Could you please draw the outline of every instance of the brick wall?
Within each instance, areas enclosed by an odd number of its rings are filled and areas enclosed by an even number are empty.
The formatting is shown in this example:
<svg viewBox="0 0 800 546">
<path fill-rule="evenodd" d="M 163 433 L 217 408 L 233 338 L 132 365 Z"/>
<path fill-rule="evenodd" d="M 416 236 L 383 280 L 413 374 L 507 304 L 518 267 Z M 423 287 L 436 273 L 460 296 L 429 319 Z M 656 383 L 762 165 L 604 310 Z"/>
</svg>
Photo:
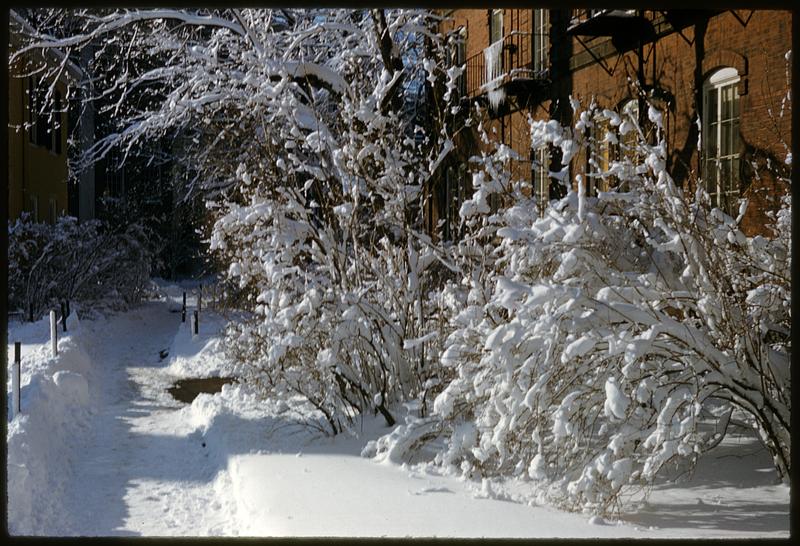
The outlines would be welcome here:
<svg viewBox="0 0 800 546">
<path fill-rule="evenodd" d="M 751 201 L 742 226 L 748 234 L 765 233 L 766 212 L 777 208 L 780 196 L 789 190 L 788 185 L 766 169 L 789 171 L 783 162 L 791 142 L 791 116 L 789 101 L 784 105 L 784 116 L 780 117 L 781 103 L 788 89 L 786 52 L 791 48 L 791 12 L 738 10 L 739 19 L 728 10 L 686 27 L 680 33 L 672 31 L 658 12 L 645 12 L 645 16 L 656 22 L 656 29 L 668 29 L 652 43 L 620 55 L 606 37 L 582 39 L 597 57 L 605 55 L 598 63 L 578 40 L 565 34 L 571 13 L 567 10 L 551 10 L 551 41 L 552 83 L 548 97 L 519 111 L 508 113 L 486 123 L 490 131 L 495 130 L 498 138 L 518 151 L 522 157 L 527 157 L 529 144 L 527 118 L 530 113 L 536 120 L 554 117 L 566 123 L 572 122 L 568 102 L 570 94 L 587 107 L 592 98 L 603 108 L 619 109 L 623 102 L 635 96 L 633 82 L 638 80 L 640 52 L 645 85 L 659 90 L 662 98 L 658 103 L 665 113 L 670 169 L 677 181 L 692 192 L 699 174 L 696 121 L 702 107 L 700 90 L 703 82 L 717 67 L 732 66 L 739 72 L 742 195 Z M 488 10 L 453 10 L 441 29 L 447 31 L 463 25 L 467 30 L 467 58 L 480 53 L 489 43 Z M 504 29 L 532 27 L 532 10 L 504 9 Z M 572 172 L 581 172 L 586 159 L 580 156 L 573 161 Z"/>
</svg>

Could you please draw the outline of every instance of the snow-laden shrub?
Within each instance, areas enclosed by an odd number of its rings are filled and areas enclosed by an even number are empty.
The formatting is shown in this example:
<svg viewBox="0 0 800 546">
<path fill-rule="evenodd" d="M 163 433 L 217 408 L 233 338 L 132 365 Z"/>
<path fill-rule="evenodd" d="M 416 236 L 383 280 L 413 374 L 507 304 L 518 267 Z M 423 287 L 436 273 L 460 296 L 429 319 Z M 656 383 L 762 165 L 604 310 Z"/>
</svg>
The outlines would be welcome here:
<svg viewBox="0 0 800 546">
<path fill-rule="evenodd" d="M 448 441 L 435 460 L 472 476 L 512 476 L 531 480 L 543 498 L 567 508 L 613 513 L 630 486 L 648 487 L 659 473 L 680 465 L 685 470 L 725 436 L 731 417 L 754 428 L 772 455 L 779 476 L 788 481 L 790 466 L 790 327 L 791 197 L 785 197 L 775 219 L 773 238 L 744 236 L 738 226 L 746 204 L 735 219 L 709 206 L 703 190 L 686 196 L 667 173 L 664 142 L 648 145 L 636 121 L 606 111 L 614 133 L 622 129 L 638 131 L 639 165 L 627 160 L 613 162 L 610 169 L 627 191 L 600 192 L 596 198 L 584 196 L 584 179 L 578 177 L 578 190 L 551 204 L 541 219 L 528 189 L 504 182 L 487 168 L 475 176 L 475 197 L 463 205 L 462 214 L 478 239 L 493 235 L 500 240 L 493 254 L 494 267 L 474 268 L 464 280 L 470 289 L 457 305 L 440 363 L 455 377 L 435 399 L 433 416 L 405 426 L 402 434 L 381 439 L 373 449 L 399 458 L 397 446 L 412 447 L 417 439 L 443 433 Z M 564 165 L 581 146 L 591 155 L 590 143 L 578 137 L 595 112 L 580 116 L 575 132 L 554 122 L 531 122 L 534 148 L 544 143 L 562 148 Z M 487 217 L 486 194 L 503 193 L 508 208 Z M 659 118 L 653 109 L 649 116 L 658 129 Z"/>
<path fill-rule="evenodd" d="M 142 226 L 135 224 L 113 228 L 97 219 L 79 224 L 73 217 L 60 217 L 54 225 L 32 222 L 27 214 L 9 224 L 9 308 L 21 310 L 26 318 L 37 319 L 43 311 L 65 300 L 89 304 L 108 298 L 118 300 L 123 306 L 138 302 L 148 285 L 153 256 L 150 240 L 152 236 Z"/>
<path fill-rule="evenodd" d="M 428 356 L 441 340 L 427 327 L 438 302 L 427 295 L 438 290 L 424 272 L 437 260 L 447 259 L 422 231 L 426 190 L 452 150 L 457 121 L 463 122 L 457 90 L 464 67 L 450 66 L 450 45 L 436 31 L 441 16 L 425 10 L 227 9 L 170 9 L 53 11 L 31 29 L 20 29 L 22 44 L 11 60 L 33 50 L 55 48 L 89 57 L 88 70 L 97 74 L 125 72 L 125 78 L 97 78 L 92 91 L 105 110 L 114 112 L 111 129 L 84 154 L 81 164 L 101 159 L 115 149 L 123 154 L 161 138 L 172 142 L 170 158 L 186 183 L 179 194 L 206 198 L 214 221 L 210 244 L 228 273 L 226 281 L 240 286 L 236 298 L 253 317 L 230 328 L 231 355 L 242 364 L 242 376 L 264 386 L 263 394 L 301 393 L 320 409 L 334 433 L 360 412 L 375 409 L 393 423 L 390 404 L 416 397 L 435 373 Z M 123 64 L 114 44 L 127 43 Z M 45 68 L 41 78 L 52 80 L 57 74 Z"/>
<path fill-rule="evenodd" d="M 423 12 L 398 12 L 374 13 L 353 20 L 337 11 L 338 25 L 313 25 L 308 44 L 325 42 L 324 65 L 315 69 L 319 76 L 334 81 L 329 71 L 336 68 L 335 89 L 302 89 L 287 75 L 272 84 L 264 77 L 254 109 L 241 114 L 240 126 L 252 127 L 257 139 L 240 143 L 234 190 L 214 205 L 217 216 L 210 243 L 220 262 L 228 264 L 227 277 L 250 295 L 251 319 L 230 325 L 227 342 L 232 357 L 241 364 L 241 375 L 270 396 L 302 395 L 323 414 L 328 432 L 338 433 L 364 411 L 380 412 L 389 425 L 396 423 L 393 406 L 419 395 L 433 371 L 425 357 L 425 346 L 436 342 L 425 321 L 436 303 L 425 296 L 432 288 L 423 284 L 425 272 L 437 259 L 429 238 L 420 231 L 425 184 L 452 146 L 445 133 L 424 134 L 414 130 L 416 121 L 407 109 L 425 78 L 455 84 L 452 75 L 443 69 L 445 49 L 435 42 L 423 53 L 421 43 L 396 29 L 422 28 L 432 23 Z M 273 35 L 292 63 L 302 62 L 308 55 L 296 31 Z M 411 50 L 425 58 L 421 64 L 404 64 Z M 359 43 L 363 54 L 354 57 L 345 43 Z M 385 26 L 389 47 L 379 39 Z M 444 110 L 456 103 L 454 95 Z M 315 98 L 310 104 L 306 92 Z"/>
</svg>

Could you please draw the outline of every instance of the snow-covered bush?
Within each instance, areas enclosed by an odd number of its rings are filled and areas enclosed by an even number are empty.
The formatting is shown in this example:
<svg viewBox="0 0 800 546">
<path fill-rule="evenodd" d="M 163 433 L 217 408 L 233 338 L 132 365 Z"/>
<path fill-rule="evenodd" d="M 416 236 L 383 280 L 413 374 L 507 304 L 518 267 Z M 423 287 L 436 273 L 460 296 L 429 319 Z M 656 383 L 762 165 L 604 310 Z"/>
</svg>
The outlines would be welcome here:
<svg viewBox="0 0 800 546">
<path fill-rule="evenodd" d="M 252 320 L 232 325 L 228 333 L 232 353 L 246 365 L 242 372 L 273 395 L 301 394 L 325 416 L 329 430 L 337 433 L 363 411 L 379 411 L 390 425 L 396 421 L 391 406 L 414 397 L 423 390 L 431 371 L 426 364 L 423 345 L 436 335 L 424 329 L 431 306 L 422 283 L 425 270 L 436 260 L 429 238 L 420 232 L 423 186 L 452 146 L 445 132 L 415 139 L 414 118 L 402 107 L 415 99 L 413 80 L 444 79 L 443 50 L 437 43 L 420 52 L 420 39 L 410 37 L 405 29 L 422 28 L 430 24 L 423 12 L 390 13 L 387 17 L 376 13 L 343 26 L 313 24 L 302 33 L 315 41 L 338 44 L 320 74 L 336 68 L 338 91 L 314 90 L 312 108 L 288 78 L 270 87 L 270 98 L 257 114 L 267 121 L 261 132 L 267 152 L 245 157 L 236 172 L 238 200 L 221 203 L 210 246 L 229 264 L 228 276 L 251 290 L 255 312 Z M 285 50 L 300 62 L 307 55 L 295 29 Z M 419 67 L 402 65 L 410 50 L 427 57 Z M 349 41 L 362 45 L 358 57 L 342 46 Z M 391 33 L 390 47 L 375 38 Z"/>
<path fill-rule="evenodd" d="M 589 173 L 589 178 L 613 175 L 628 191 L 600 191 L 596 197 L 585 197 L 583 177 L 576 176 L 579 188 L 551 205 L 541 219 L 529 190 L 485 169 L 475 176 L 475 196 L 462 207 L 462 217 L 484 239 L 487 229 L 498 238 L 493 267 L 476 269 L 463 281 L 471 287 L 452 322 L 440 363 L 455 377 L 435 399 L 433 416 L 405 426 L 403 433 L 384 438 L 372 447 L 398 458 L 397 446 L 410 446 L 409 438 L 444 433 L 448 442 L 435 459 L 440 464 L 457 466 L 470 477 L 513 476 L 533 481 L 543 497 L 566 508 L 613 512 L 631 486 L 647 487 L 659 472 L 681 465 L 685 470 L 722 439 L 732 418 L 754 428 L 772 455 L 779 474 L 787 481 L 790 467 L 790 227 L 791 198 L 787 196 L 775 218 L 774 237 L 745 237 L 738 227 L 745 205 L 736 219 L 710 207 L 702 190 L 686 196 L 667 173 L 664 142 L 649 145 L 635 120 L 589 110 L 580 115 L 574 131 L 552 122 L 532 122 L 533 144 L 561 147 L 564 166 L 581 146 L 591 155 L 592 143 L 581 137 L 596 113 L 609 120 L 613 139 L 621 132 L 638 131 L 639 165 L 625 159 L 613 162 L 608 172 Z M 486 194 L 500 192 L 509 206 L 487 219 Z M 660 116 L 651 108 L 649 119 L 658 127 Z"/>
<path fill-rule="evenodd" d="M 231 326 L 230 346 L 243 365 L 242 375 L 264 385 L 266 394 L 293 392 L 308 397 L 326 417 L 332 431 L 339 431 L 355 414 L 372 408 L 381 412 L 389 423 L 394 422 L 389 405 L 416 396 L 432 371 L 425 357 L 426 347 L 437 342 L 424 327 L 434 303 L 424 297 L 431 288 L 419 281 L 439 255 L 421 231 L 424 189 L 451 149 L 459 107 L 458 80 L 462 67 L 449 67 L 447 45 L 434 31 L 438 16 L 423 10 L 324 10 L 255 9 L 157 10 L 43 11 L 16 56 L 33 49 L 56 47 L 74 53 L 91 45 L 94 49 L 85 69 L 104 74 L 93 82 L 94 96 L 119 126 L 95 144 L 84 160 L 100 159 L 115 148 L 125 153 L 138 145 L 163 137 L 173 141 L 174 159 L 187 176 L 186 194 L 203 192 L 215 221 L 209 241 L 219 260 L 227 266 L 227 281 L 237 283 L 254 318 Z M 434 87 L 443 99 L 422 109 L 421 99 Z M 114 42 L 126 42 L 124 62 Z"/>
<path fill-rule="evenodd" d="M 60 217 L 54 225 L 32 222 L 26 213 L 21 218 L 9 223 L 9 289 L 8 298 L 10 309 L 20 309 L 28 319 L 36 320 L 46 308 L 56 307 L 64 300 L 89 304 L 107 298 L 118 299 L 123 306 L 139 301 L 148 283 L 153 257 L 151 240 L 153 235 L 140 225 L 134 224 L 114 229 L 106 223 L 96 220 L 80 223 L 71 217 Z"/>
</svg>

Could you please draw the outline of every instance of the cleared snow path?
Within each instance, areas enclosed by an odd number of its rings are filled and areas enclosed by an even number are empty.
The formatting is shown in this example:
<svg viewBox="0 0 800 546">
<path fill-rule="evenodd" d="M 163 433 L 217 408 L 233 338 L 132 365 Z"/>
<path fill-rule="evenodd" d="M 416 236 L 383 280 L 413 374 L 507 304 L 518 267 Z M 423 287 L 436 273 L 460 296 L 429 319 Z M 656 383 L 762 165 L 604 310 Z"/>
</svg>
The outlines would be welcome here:
<svg viewBox="0 0 800 546">
<path fill-rule="evenodd" d="M 76 438 L 70 449 L 74 472 L 62 495 L 63 514 L 53 514 L 50 527 L 40 530 L 47 535 L 147 535 L 151 536 L 232 534 L 230 507 L 222 504 L 230 496 L 219 489 L 226 489 L 227 473 L 210 460 L 200 437 L 179 410 L 182 406 L 164 391 L 175 378 L 165 372 L 159 351 L 169 347 L 180 323 L 180 315 L 169 312 L 167 302 L 149 302 L 129 312 L 111 317 L 106 321 L 85 322 L 87 349 L 93 363 L 89 378 L 93 415 L 83 437 Z"/>
<path fill-rule="evenodd" d="M 200 394 L 190 406 L 175 402 L 166 390 L 176 378 L 233 374 L 220 348 L 224 317 L 205 311 L 199 336 L 193 337 L 174 311 L 180 307 L 182 287 L 164 286 L 166 301 L 154 301 L 106 319 L 82 321 L 60 345 L 59 369 L 80 372 L 60 376 L 61 388 L 30 377 L 52 374 L 56 361 L 49 359 L 48 321 L 15 326 L 10 341 L 22 340 L 25 366 L 23 385 L 28 412 L 8 425 L 15 458 L 10 460 L 9 505 L 16 506 L 10 519 L 16 534 L 99 536 L 128 535 L 167 536 L 223 536 L 560 537 L 712 538 L 785 537 L 789 535 L 789 486 L 777 484 L 769 458 L 752 438 L 732 435 L 703 460 L 689 481 L 656 485 L 647 504 L 634 501 L 620 523 L 563 512 L 530 501 L 530 483 L 493 484 L 460 480 L 422 463 L 398 465 L 359 457 L 366 442 L 390 431 L 378 417 L 366 417 L 356 434 L 326 437 L 307 425 L 316 419 L 302 401 L 265 400 L 243 385 L 227 385 L 216 395 Z M 84 385 L 83 372 L 89 384 L 78 408 L 66 386 Z M 159 353 L 168 348 L 172 354 L 162 360 Z"/>
</svg>

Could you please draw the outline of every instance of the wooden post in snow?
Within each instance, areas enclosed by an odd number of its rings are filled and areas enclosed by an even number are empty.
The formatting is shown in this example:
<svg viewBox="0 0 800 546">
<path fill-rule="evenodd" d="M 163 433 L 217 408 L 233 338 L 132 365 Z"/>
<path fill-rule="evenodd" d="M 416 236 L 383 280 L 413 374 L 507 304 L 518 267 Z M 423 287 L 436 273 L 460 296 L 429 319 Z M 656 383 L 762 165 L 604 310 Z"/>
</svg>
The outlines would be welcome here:
<svg viewBox="0 0 800 546">
<path fill-rule="evenodd" d="M 15 350 L 14 363 L 12 369 L 12 416 L 15 416 L 21 413 L 20 390 L 21 360 L 21 342 L 14 342 Z"/>
<path fill-rule="evenodd" d="M 67 333 L 67 314 L 66 303 L 62 301 L 61 304 L 61 314 L 63 331 Z"/>
<path fill-rule="evenodd" d="M 56 314 L 55 310 L 50 309 L 50 328 L 51 344 L 53 358 L 58 355 L 57 344 L 57 327 Z"/>
<path fill-rule="evenodd" d="M 202 302 L 202 297 L 203 287 L 202 282 L 199 286 L 198 294 L 197 299 L 197 310 L 201 312 Z"/>
<path fill-rule="evenodd" d="M 197 310 L 195 310 L 193 314 L 193 335 L 198 335 L 199 331 L 199 314 Z"/>
<path fill-rule="evenodd" d="M 184 290 L 183 294 L 182 315 L 182 323 L 186 323 L 186 293 Z"/>
</svg>

